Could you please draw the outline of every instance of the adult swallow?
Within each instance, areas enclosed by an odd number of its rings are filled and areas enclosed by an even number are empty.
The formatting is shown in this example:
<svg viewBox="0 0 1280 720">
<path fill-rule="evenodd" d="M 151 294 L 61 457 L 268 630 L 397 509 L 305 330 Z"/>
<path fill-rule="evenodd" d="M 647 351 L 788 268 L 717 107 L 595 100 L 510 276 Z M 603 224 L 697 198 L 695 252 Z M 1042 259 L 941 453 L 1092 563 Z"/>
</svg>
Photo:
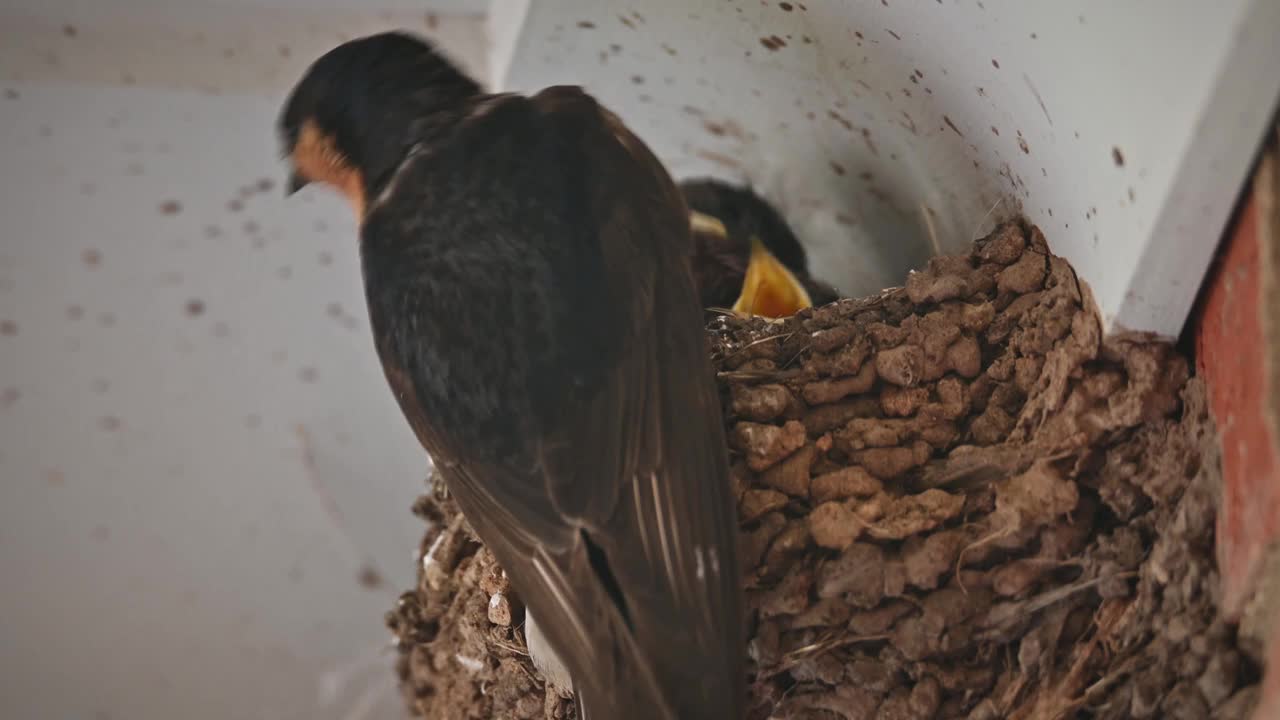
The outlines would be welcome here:
<svg viewBox="0 0 1280 720">
<path fill-rule="evenodd" d="M 318 59 L 290 93 L 278 127 L 297 188 L 319 182 L 338 188 L 357 213 L 364 285 L 376 348 L 398 404 L 473 528 L 501 563 L 550 648 L 567 669 L 584 717 L 625 720 L 742 718 L 744 699 L 743 604 L 722 418 L 690 264 L 692 241 L 687 208 L 671 177 L 643 142 L 581 88 L 557 85 L 530 96 L 486 93 L 423 39 L 388 32 L 344 43 Z"/>
<path fill-rule="evenodd" d="M 683 181 L 680 186 L 689 207 L 695 242 L 694 272 L 704 307 L 730 308 L 739 313 L 775 318 L 786 317 L 808 306 L 828 304 L 840 296 L 833 287 L 811 276 L 804 248 L 781 214 L 748 187 L 737 187 L 712 178 Z"/>
</svg>

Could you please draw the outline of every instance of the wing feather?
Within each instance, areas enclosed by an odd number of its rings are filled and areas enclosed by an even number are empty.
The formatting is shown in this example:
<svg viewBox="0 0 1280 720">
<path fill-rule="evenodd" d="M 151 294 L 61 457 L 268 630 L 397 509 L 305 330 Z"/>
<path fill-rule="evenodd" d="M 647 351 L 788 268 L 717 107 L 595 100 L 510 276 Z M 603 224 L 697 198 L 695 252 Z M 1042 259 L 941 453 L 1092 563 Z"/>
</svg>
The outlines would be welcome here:
<svg viewBox="0 0 1280 720">
<path fill-rule="evenodd" d="M 417 177 L 426 195 L 417 202 L 440 202 L 449 185 L 484 185 L 492 199 L 486 221 L 464 228 L 476 234 L 451 252 L 491 263 L 485 243 L 505 243 L 536 261 L 532 281 L 555 285 L 555 299 L 523 302 L 505 282 L 523 267 L 487 266 L 499 279 L 457 302 L 458 288 L 441 291 L 421 277 L 457 269 L 432 266 L 428 252 L 384 262 L 381 276 L 370 248 L 403 246 L 406 227 L 387 221 L 404 202 L 390 197 L 366 222 L 363 235 L 371 311 L 381 356 L 396 397 L 469 521 L 498 558 L 572 675 L 580 698 L 593 714 L 616 718 L 740 718 L 743 692 L 742 602 L 736 558 L 736 519 L 731 502 L 719 399 L 706 352 L 701 309 L 689 267 L 690 231 L 686 207 L 669 176 L 645 145 L 580 89 L 560 87 L 526 98 L 504 100 L 512 109 L 490 107 L 463 143 L 466 163 L 432 156 L 450 175 Z M 501 338 L 482 337 L 472 328 L 514 326 Z M 466 410 L 458 404 L 462 390 L 489 400 Z M 411 223 L 412 233 L 430 230 L 433 219 Z M 535 204 L 511 198 L 554 192 Z M 418 314 L 411 323 L 395 316 L 405 308 Z M 452 356 L 433 350 L 440 343 L 452 343 Z M 440 224 L 439 233 L 459 233 L 457 218 L 450 228 Z"/>
</svg>

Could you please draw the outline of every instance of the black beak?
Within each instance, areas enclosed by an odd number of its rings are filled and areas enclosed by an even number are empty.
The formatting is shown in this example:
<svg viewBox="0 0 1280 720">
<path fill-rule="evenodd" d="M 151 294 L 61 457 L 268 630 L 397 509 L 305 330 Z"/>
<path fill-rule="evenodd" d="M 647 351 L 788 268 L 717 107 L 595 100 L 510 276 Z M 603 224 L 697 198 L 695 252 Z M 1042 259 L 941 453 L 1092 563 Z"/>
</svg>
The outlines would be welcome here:
<svg viewBox="0 0 1280 720">
<path fill-rule="evenodd" d="M 291 196 L 308 184 L 308 180 L 295 169 L 290 174 L 286 187 L 286 197 Z"/>
</svg>

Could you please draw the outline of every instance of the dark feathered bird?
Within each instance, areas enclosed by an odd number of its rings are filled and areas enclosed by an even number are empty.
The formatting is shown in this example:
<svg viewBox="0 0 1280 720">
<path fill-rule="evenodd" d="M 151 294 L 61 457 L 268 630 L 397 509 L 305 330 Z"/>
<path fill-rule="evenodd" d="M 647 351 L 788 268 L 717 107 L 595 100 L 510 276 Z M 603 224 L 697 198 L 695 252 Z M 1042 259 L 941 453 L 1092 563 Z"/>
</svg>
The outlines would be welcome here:
<svg viewBox="0 0 1280 720">
<path fill-rule="evenodd" d="M 691 235 L 686 205 L 674 183 L 651 151 L 614 116 L 578 87 L 553 87 L 531 96 L 486 94 L 423 40 L 393 32 L 347 42 L 317 60 L 291 94 L 280 118 L 280 133 L 294 169 L 292 188 L 319 181 L 340 188 L 357 211 L 364 282 L 376 347 L 395 397 L 470 523 L 500 561 L 557 657 L 564 663 L 587 716 L 606 719 L 740 719 L 744 696 L 742 596 L 722 421 L 690 265 Z"/>
<path fill-rule="evenodd" d="M 704 307 L 730 308 L 740 312 L 776 318 L 790 315 L 810 305 L 823 305 L 838 299 L 838 292 L 831 286 L 813 277 L 809 271 L 806 252 L 785 219 L 767 202 L 747 187 L 736 187 L 712 178 L 683 181 L 680 186 L 690 210 L 695 240 L 694 272 Z"/>
</svg>

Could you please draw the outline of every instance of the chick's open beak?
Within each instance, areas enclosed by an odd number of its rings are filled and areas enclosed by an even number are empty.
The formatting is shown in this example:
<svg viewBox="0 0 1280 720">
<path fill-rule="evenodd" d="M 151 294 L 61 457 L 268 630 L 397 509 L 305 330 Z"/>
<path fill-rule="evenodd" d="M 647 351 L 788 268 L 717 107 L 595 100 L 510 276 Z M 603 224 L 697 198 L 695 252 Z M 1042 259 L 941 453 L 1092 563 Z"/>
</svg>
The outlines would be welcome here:
<svg viewBox="0 0 1280 720">
<path fill-rule="evenodd" d="M 812 301 L 808 293 L 791 271 L 786 268 L 764 245 L 758 238 L 752 237 L 751 252 L 741 294 L 733 307 L 734 312 L 750 315 L 756 315 L 771 319 L 787 317 L 805 308 L 812 306 Z"/>
</svg>

